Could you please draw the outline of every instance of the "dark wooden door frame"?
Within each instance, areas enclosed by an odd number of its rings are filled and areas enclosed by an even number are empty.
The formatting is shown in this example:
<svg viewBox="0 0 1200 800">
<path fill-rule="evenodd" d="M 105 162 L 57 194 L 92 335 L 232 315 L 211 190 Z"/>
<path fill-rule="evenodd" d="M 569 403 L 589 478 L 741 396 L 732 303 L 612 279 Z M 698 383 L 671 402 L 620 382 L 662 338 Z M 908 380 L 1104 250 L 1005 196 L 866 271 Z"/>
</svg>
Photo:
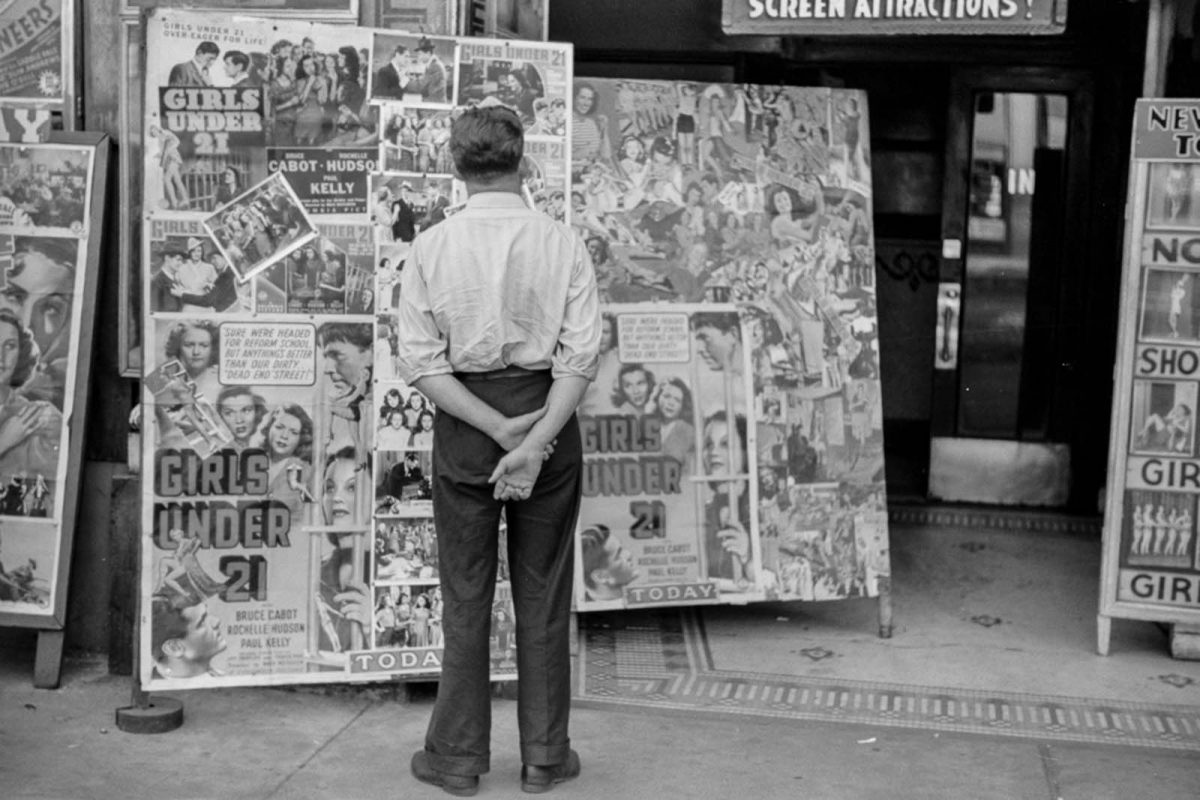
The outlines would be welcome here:
<svg viewBox="0 0 1200 800">
<path fill-rule="evenodd" d="M 981 91 L 1054 93 L 1068 95 L 1070 106 L 1066 146 L 1065 225 L 1071 235 L 1060 251 L 1063 262 L 1055 295 L 1059 313 L 1054 346 L 1060 368 L 1055 382 L 1048 439 L 1070 444 L 1077 434 L 1062 411 L 1073 406 L 1078 388 L 1070 378 L 1079 355 L 1082 307 L 1078 282 L 1084 280 L 1090 204 L 1086 202 L 1091 150 L 1091 130 L 1094 106 L 1092 77 L 1087 71 L 1060 68 L 991 66 L 962 68 L 952 71 L 948 99 L 945 174 L 943 188 L 942 241 L 957 240 L 965 246 L 956 259 L 943 252 L 938 279 L 944 283 L 963 284 L 972 132 L 975 93 Z M 953 436 L 957 428 L 958 370 L 935 370 L 931 414 L 931 435 Z"/>
</svg>

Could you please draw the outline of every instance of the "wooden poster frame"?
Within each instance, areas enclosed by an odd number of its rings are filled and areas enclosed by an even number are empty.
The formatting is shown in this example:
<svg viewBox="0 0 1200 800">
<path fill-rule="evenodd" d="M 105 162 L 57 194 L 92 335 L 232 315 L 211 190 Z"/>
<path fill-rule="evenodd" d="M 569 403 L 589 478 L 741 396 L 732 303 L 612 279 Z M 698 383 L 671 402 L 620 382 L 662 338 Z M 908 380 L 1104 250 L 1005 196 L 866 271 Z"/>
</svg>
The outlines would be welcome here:
<svg viewBox="0 0 1200 800">
<path fill-rule="evenodd" d="M 64 403 L 71 403 L 64 410 L 67 443 L 59 448 L 59 461 L 65 460 L 66 472 L 60 489 L 61 510 L 57 525 L 58 547 L 48 613 L 34 613 L 0 610 L 0 625 L 40 629 L 35 660 L 34 685 L 40 688 L 56 688 L 59 682 L 67 612 L 68 584 L 73 541 L 77 525 L 88 417 L 87 404 L 91 372 L 101 255 L 105 228 L 106 192 L 111 139 L 105 134 L 90 132 L 59 132 L 55 131 L 44 145 L 29 145 L 32 149 L 49 145 L 71 145 L 92 150 L 92 166 L 86 213 L 86 233 L 79 240 L 84 251 L 82 260 L 75 263 L 83 272 L 74 276 L 74 297 L 71 314 L 77 346 L 74 356 L 74 375 L 68 363 Z M 0 533 L 8 533 L 9 522 L 0 522 Z"/>
<path fill-rule="evenodd" d="M 1109 653 L 1112 618 L 1119 618 L 1195 626 L 1200 622 L 1200 543 L 1196 543 L 1200 484 L 1193 478 L 1198 460 L 1194 421 L 1179 447 L 1173 433 L 1169 443 L 1159 448 L 1141 441 L 1134 417 L 1142 394 L 1141 411 L 1153 411 L 1145 399 L 1151 383 L 1185 389 L 1174 401 L 1196 392 L 1200 372 L 1181 366 L 1200 357 L 1200 336 L 1186 329 L 1177 334 L 1156 329 L 1163 324 L 1179 325 L 1152 317 L 1152 311 L 1166 318 L 1163 307 L 1177 302 L 1159 287 L 1158 298 L 1151 298 L 1151 272 L 1191 275 L 1191 295 L 1200 276 L 1189 250 L 1200 243 L 1200 206 L 1195 188 L 1179 222 L 1152 221 L 1151 215 L 1163 206 L 1168 192 L 1166 170 L 1177 167 L 1190 175 L 1200 168 L 1200 157 L 1174 152 L 1179 140 L 1193 141 L 1200 137 L 1200 126 L 1193 121 L 1200 112 L 1200 100 L 1141 100 L 1136 106 L 1127 194 L 1112 415 L 1104 515 L 1102 565 L 1097 622 L 1097 653 Z M 1149 496 L 1161 500 L 1152 523 L 1144 518 Z M 1151 108 L 1160 107 L 1167 124 L 1148 123 Z M 1172 258 L 1160 242 L 1175 242 L 1181 258 Z M 1173 506 L 1169 533 L 1157 529 L 1167 528 L 1164 505 Z M 1184 508 L 1191 518 L 1185 522 L 1176 508 Z M 1178 306 L 1190 308 L 1190 300 L 1181 296 Z M 1180 556 L 1191 565 L 1173 563 Z"/>
</svg>

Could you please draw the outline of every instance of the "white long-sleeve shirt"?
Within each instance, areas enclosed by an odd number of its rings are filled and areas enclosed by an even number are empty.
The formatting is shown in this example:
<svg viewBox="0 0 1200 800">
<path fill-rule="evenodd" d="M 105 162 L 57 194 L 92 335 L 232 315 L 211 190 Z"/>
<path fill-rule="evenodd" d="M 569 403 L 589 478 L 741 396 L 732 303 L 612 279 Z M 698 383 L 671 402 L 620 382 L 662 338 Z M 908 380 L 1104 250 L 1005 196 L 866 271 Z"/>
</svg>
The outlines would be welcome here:
<svg viewBox="0 0 1200 800">
<path fill-rule="evenodd" d="M 601 333 L 598 292 L 592 262 L 583 241 L 569 227 L 527 207 L 517 194 L 506 192 L 483 192 L 472 195 L 465 208 L 416 237 L 401 277 L 400 300 L 397 307 L 398 373 L 410 385 L 421 377 L 456 372 L 485 372 L 516 366 L 534 370 L 550 369 L 554 378 L 575 375 L 595 379 Z"/>
</svg>

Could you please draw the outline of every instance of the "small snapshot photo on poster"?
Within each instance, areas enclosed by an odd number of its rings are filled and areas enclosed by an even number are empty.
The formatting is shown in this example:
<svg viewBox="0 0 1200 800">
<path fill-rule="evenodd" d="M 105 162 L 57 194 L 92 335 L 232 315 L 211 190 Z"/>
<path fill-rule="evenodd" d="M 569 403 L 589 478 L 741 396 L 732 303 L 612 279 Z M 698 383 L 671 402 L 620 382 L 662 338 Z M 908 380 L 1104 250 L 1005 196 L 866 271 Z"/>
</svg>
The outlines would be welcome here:
<svg viewBox="0 0 1200 800">
<path fill-rule="evenodd" d="M 85 218 L 88 196 L 88 182 L 91 157 L 91 149 L 65 146 L 41 145 L 34 147 L 6 144 L 0 146 L 0 228 L 21 232 L 37 229 L 40 233 L 85 235 Z"/>
<path fill-rule="evenodd" d="M 1143 300 L 1140 311 L 1141 325 L 1140 338 L 1159 340 L 1196 342 L 1200 340 L 1200 301 L 1197 297 L 1198 279 L 1200 273 L 1182 270 L 1150 268 L 1145 271 Z"/>
<path fill-rule="evenodd" d="M 50 606 L 52 588 L 54 559 L 56 543 L 40 531 L 26 529 L 5 531 L 0 537 L 0 552 L 5 560 L 0 565 L 0 611 L 21 611 L 23 606 L 28 606 L 30 610 L 44 610 Z"/>
<path fill-rule="evenodd" d="M 453 112 L 446 110 L 414 107 L 396 103 L 381 105 L 382 135 L 380 145 L 380 166 L 384 172 L 434 173 L 449 176 L 452 172 L 452 161 L 449 144 Z"/>
<path fill-rule="evenodd" d="M 377 422 L 376 445 L 379 450 L 432 450 L 435 406 L 423 394 L 403 383 L 398 383 L 387 387 L 380 385 L 377 390 L 383 394 Z"/>
<path fill-rule="evenodd" d="M 432 452 L 412 450 L 386 451 L 381 450 L 376 452 L 376 514 L 386 516 L 432 512 Z"/>
<path fill-rule="evenodd" d="M 461 63 L 458 105 L 467 107 L 488 104 L 488 100 L 504 105 L 516 111 L 527 133 L 541 135 L 564 136 L 566 132 L 566 103 L 563 97 L 548 97 L 545 78 L 537 62 L 505 58 L 488 58 L 475 56 Z"/>
<path fill-rule="evenodd" d="M 393 100 L 447 106 L 455 96 L 453 80 L 456 42 L 453 38 L 378 32 L 374 36 L 372 56 L 373 73 L 371 77 L 370 98 L 374 101 Z"/>
<path fill-rule="evenodd" d="M 1196 569 L 1196 550 L 1194 546 L 1197 515 L 1197 499 L 1194 494 L 1133 489 L 1126 490 L 1122 524 L 1123 530 L 1122 561 L 1132 567 L 1154 567 L 1176 569 Z"/>
<path fill-rule="evenodd" d="M 1196 382 L 1134 380 L 1133 392 L 1131 437 L 1130 448 L 1134 454 L 1192 456 L 1195 452 L 1195 422 L 1198 388 Z"/>
<path fill-rule="evenodd" d="M 410 174 L 383 174 L 371 176 L 371 190 L 378 243 L 411 242 L 419 232 L 426 230 L 446 219 L 446 209 L 451 205 L 452 179 Z"/>
<path fill-rule="evenodd" d="M 382 520 L 376 526 L 374 546 L 375 580 L 382 581 L 437 580 L 438 576 L 437 551 L 438 544 L 433 517 L 413 517 Z"/>
<path fill-rule="evenodd" d="M 150 272 L 148 298 L 151 312 L 211 313 L 234 313 L 247 311 L 250 307 L 250 293 L 248 284 L 239 285 L 236 273 L 209 235 L 196 222 L 156 220 L 151 222 L 146 240 L 146 264 Z M 161 229 L 166 230 L 168 225 L 185 229 L 189 232 L 155 235 Z"/>
<path fill-rule="evenodd" d="M 1147 228 L 1200 228 L 1200 171 L 1194 163 L 1152 163 L 1149 168 L 1146 224 Z"/>
<path fill-rule="evenodd" d="M 288 182 L 280 174 L 276 173 L 203 220 L 204 226 L 224 256 L 242 281 L 263 270 L 316 237 L 316 230 Z"/>
<path fill-rule="evenodd" d="M 381 242 L 377 245 L 375 278 L 376 306 L 380 312 L 390 311 L 395 309 L 399 301 L 402 273 L 411 244 L 407 242 Z"/>
</svg>

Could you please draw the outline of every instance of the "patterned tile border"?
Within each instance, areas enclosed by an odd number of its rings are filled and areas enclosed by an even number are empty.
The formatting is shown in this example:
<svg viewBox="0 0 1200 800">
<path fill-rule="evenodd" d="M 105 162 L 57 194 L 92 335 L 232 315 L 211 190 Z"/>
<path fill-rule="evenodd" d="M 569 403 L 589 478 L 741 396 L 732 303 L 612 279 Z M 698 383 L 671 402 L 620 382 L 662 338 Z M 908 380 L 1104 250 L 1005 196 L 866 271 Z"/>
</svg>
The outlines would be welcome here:
<svg viewBox="0 0 1200 800">
<path fill-rule="evenodd" d="M 1100 534 L 1103 520 L 1099 517 L 1082 517 L 1048 512 L 995 508 L 969 508 L 950 506 L 903 505 L 892 504 L 888 509 L 890 523 L 906 525 L 931 525 L 977 529 L 1012 530 L 1042 532 Z"/>
<path fill-rule="evenodd" d="M 838 679 L 715 670 L 700 620 L 692 609 L 668 609 L 626 620 L 617 615 L 593 614 L 581 617 L 581 647 L 577 673 L 576 702 L 583 706 L 630 706 L 711 713 L 865 724 L 880 726 L 995 735 L 1042 740 L 1096 743 L 1200 751 L 1200 706 L 1161 706 L 1080 698 L 983 691 Z"/>
</svg>

